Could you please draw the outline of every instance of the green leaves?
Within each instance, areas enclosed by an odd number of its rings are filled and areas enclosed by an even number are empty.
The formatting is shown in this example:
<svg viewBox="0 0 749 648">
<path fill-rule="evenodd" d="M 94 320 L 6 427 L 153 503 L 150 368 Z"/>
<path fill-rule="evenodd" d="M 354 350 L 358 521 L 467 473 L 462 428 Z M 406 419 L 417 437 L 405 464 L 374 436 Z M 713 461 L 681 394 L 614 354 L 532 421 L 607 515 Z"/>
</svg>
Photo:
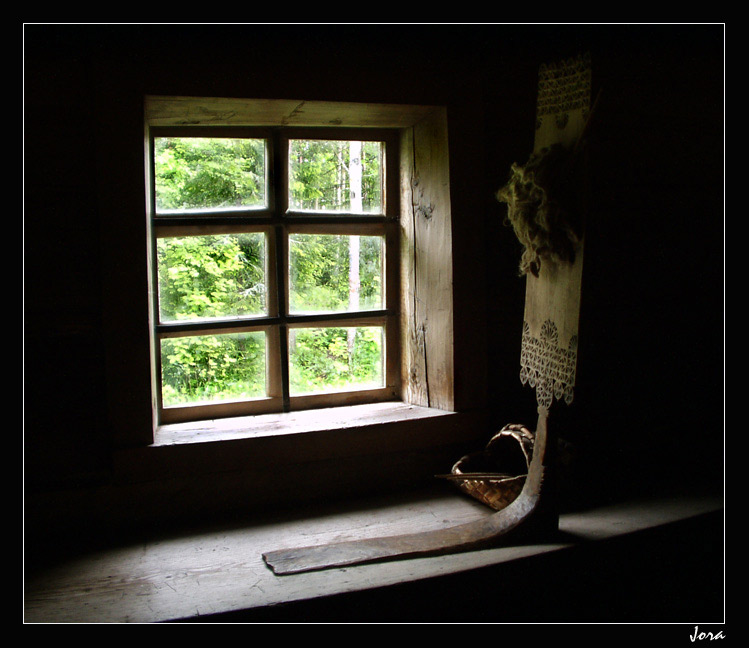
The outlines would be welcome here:
<svg viewBox="0 0 749 648">
<path fill-rule="evenodd" d="M 256 207 L 265 205 L 265 142 L 259 139 L 188 138 L 156 138 L 154 142 L 154 161 L 156 206 L 158 212 L 203 208 Z"/>
<path fill-rule="evenodd" d="M 349 301 L 351 260 L 349 250 L 350 236 L 293 234 L 289 237 L 290 283 L 290 303 L 292 312 L 340 312 L 348 309 Z M 360 294 L 362 310 L 381 309 L 382 303 L 383 239 L 377 236 L 359 236 L 359 253 L 354 261 L 359 269 L 358 289 Z"/>
<path fill-rule="evenodd" d="M 201 320 L 209 330 L 210 320 L 267 316 L 266 234 L 252 233 L 178 235 L 156 239 L 159 319 L 162 323 Z M 154 139 L 154 170 L 157 216 L 191 210 L 265 206 L 265 141 L 257 139 L 205 138 L 167 138 Z M 383 309 L 384 242 L 382 237 L 293 233 L 289 234 L 289 259 L 277 259 L 278 263 L 288 263 L 290 312 L 334 313 Z M 165 406 L 266 396 L 266 355 L 277 349 L 266 349 L 265 333 L 202 335 L 194 334 L 161 339 L 162 399 Z M 297 209 L 327 209 L 382 213 L 383 144 L 376 142 L 352 143 L 305 140 L 292 143 L 290 151 L 289 205 Z M 290 389 L 294 394 L 383 385 L 383 327 L 321 328 L 291 328 L 289 340 Z"/>
<path fill-rule="evenodd" d="M 361 187 L 352 187 L 349 172 L 351 164 L 350 153 L 350 141 L 307 140 L 290 140 L 289 145 L 289 204 L 293 209 L 302 210 L 343 211 L 351 210 L 351 190 L 360 191 L 362 198 L 362 212 L 381 213 L 382 207 L 382 144 L 378 142 L 362 142 L 362 168 Z"/>
<path fill-rule="evenodd" d="M 289 349 L 290 365 L 290 385 L 292 394 L 299 394 L 353 388 L 382 386 L 382 348 L 383 336 L 382 329 L 378 327 L 358 327 L 356 328 L 320 328 L 294 329 L 290 331 Z"/>
<path fill-rule="evenodd" d="M 265 396 L 265 380 L 266 346 L 264 333 L 197 336 L 161 340 L 162 372 L 162 399 L 165 406 L 191 403 Z"/>
<path fill-rule="evenodd" d="M 259 315 L 265 313 L 265 237 L 260 233 L 160 238 L 157 243 L 160 315 L 163 322 L 210 317 L 233 317 L 245 315 Z"/>
</svg>

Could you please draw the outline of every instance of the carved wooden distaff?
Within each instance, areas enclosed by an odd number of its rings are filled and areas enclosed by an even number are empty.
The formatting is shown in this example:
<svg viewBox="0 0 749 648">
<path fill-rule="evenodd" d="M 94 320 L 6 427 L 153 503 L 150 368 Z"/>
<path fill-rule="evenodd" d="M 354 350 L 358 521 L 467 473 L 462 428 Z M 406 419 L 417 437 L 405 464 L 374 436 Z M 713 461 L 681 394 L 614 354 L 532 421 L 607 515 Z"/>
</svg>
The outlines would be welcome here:
<svg viewBox="0 0 749 648">
<path fill-rule="evenodd" d="M 546 442 L 546 411 L 540 410 L 533 458 L 523 491 L 508 507 L 481 520 L 434 531 L 360 540 L 269 552 L 262 556 L 274 573 L 281 575 L 356 564 L 362 564 L 387 559 L 451 553 L 495 545 L 497 538 L 517 528 L 535 513 L 542 490 Z"/>
<path fill-rule="evenodd" d="M 449 554 L 495 545 L 548 521 L 550 499 L 547 495 L 550 451 L 554 446 L 548 430 L 549 411 L 555 399 L 571 403 L 574 384 L 582 265 L 582 227 L 578 224 L 574 237 L 570 238 L 573 253 L 565 257 L 550 255 L 541 250 L 533 271 L 526 275 L 526 299 L 521 352 L 521 381 L 536 390 L 538 416 L 532 455 L 524 485 L 519 495 L 506 507 L 481 520 L 433 531 L 271 551 L 262 556 L 276 575 L 283 575 L 398 558 Z M 534 154 L 554 145 L 577 150 L 589 116 L 590 102 L 590 60 L 586 57 L 578 57 L 555 65 L 541 66 L 539 74 L 539 90 Z M 556 512 L 552 510 L 551 516 L 556 526 Z"/>
</svg>

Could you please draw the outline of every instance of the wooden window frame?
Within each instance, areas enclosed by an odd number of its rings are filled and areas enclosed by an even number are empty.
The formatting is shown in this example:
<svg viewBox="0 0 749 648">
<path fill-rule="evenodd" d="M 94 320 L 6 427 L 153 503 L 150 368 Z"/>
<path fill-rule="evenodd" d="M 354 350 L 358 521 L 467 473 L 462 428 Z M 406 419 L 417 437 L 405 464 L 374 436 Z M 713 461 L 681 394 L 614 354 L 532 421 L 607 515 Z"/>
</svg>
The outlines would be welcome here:
<svg viewBox="0 0 749 648">
<path fill-rule="evenodd" d="M 149 140 L 153 128 L 217 126 L 273 130 L 277 127 L 331 129 L 339 136 L 347 129 L 386 129 L 397 133 L 400 157 L 396 173 L 388 173 L 388 195 L 399 197 L 399 213 L 393 217 L 392 230 L 399 246 L 398 337 L 401 358 L 395 375 L 399 388 L 392 414 L 382 414 L 389 423 L 403 416 L 407 425 L 412 406 L 435 414 L 460 412 L 461 403 L 470 406 L 472 395 L 464 388 L 456 396 L 456 382 L 470 381 L 470 368 L 456 363 L 454 338 L 453 241 L 448 147 L 447 108 L 437 106 L 198 97 L 146 96 L 144 104 L 144 161 L 146 193 L 150 191 Z M 169 425 L 159 421 L 157 403 L 153 399 L 142 409 L 128 389 L 137 378 L 137 329 L 122 328 L 116 318 L 112 322 L 112 337 L 119 340 L 113 360 L 124 372 L 110 373 L 112 394 L 118 394 L 118 384 L 126 391 L 111 400 L 110 412 L 116 441 L 119 447 L 158 446 L 160 438 L 172 445 L 177 437 L 190 438 L 191 431 L 212 429 L 210 421 Z M 253 416 L 236 418 L 230 438 L 236 439 L 242 428 L 252 437 Z M 150 418 L 151 426 L 123 425 L 135 409 L 139 420 Z M 146 203 L 146 241 L 152 240 L 150 203 Z M 278 420 L 278 427 L 294 433 L 294 417 Z M 153 322 L 153 300 L 149 298 L 148 317 Z M 155 379 L 154 366 L 150 366 L 149 386 Z M 112 313 L 116 313 L 119 303 L 112 302 Z M 113 270 L 122 261 L 113 258 Z M 153 326 L 148 325 L 149 337 L 153 337 Z M 148 358 L 154 357 L 150 346 Z M 154 255 L 149 245 L 148 256 Z"/>
<path fill-rule="evenodd" d="M 148 129 L 149 184 L 148 191 L 150 246 L 152 385 L 158 425 L 210 419 L 395 400 L 400 397 L 399 352 L 399 264 L 398 239 L 399 187 L 396 173 L 388 170 L 398 168 L 398 134 L 395 130 L 267 127 L 202 126 L 155 126 Z M 266 244 L 267 315 L 196 322 L 188 321 L 160 322 L 158 315 L 158 270 L 156 260 L 156 242 L 160 237 L 257 232 L 264 234 Z M 154 140 L 159 137 L 227 137 L 264 139 L 266 152 L 266 206 L 215 211 L 201 209 L 172 213 L 158 213 L 155 206 L 153 154 Z M 289 311 L 288 239 L 294 233 L 380 236 L 383 240 L 384 304 L 379 310 L 297 315 Z M 161 397 L 161 340 L 172 337 L 255 332 L 261 331 L 266 335 L 266 377 L 267 393 L 265 397 L 181 406 L 164 407 Z M 288 207 L 288 146 L 291 139 L 310 139 L 376 141 L 384 143 L 383 168 L 383 208 L 380 214 L 366 214 L 298 211 Z M 383 386 L 378 388 L 334 390 L 314 394 L 294 395 L 289 392 L 289 330 L 315 326 L 375 326 L 383 328 L 384 340 Z"/>
</svg>

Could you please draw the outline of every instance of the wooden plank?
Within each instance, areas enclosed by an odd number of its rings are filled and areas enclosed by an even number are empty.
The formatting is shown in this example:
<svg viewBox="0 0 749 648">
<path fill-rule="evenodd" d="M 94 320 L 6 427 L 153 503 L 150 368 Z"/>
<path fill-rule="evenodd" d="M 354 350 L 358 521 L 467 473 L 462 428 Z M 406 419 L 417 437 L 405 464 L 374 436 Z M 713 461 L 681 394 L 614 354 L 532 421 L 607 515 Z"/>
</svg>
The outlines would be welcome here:
<svg viewBox="0 0 749 648">
<path fill-rule="evenodd" d="M 403 360 L 403 400 L 423 406 L 451 410 L 454 406 L 454 400 L 452 232 L 446 114 L 444 110 L 435 110 L 422 122 L 404 132 L 401 144 L 401 275 L 403 286 L 401 317 Z"/>
<path fill-rule="evenodd" d="M 328 392 L 324 394 L 290 395 L 290 411 L 297 411 L 318 408 L 328 408 L 361 404 L 394 401 L 398 396 L 391 387 L 384 386 L 370 389 L 358 389 L 354 387 L 350 390 L 337 392 Z"/>
<path fill-rule="evenodd" d="M 227 440 L 252 436 L 253 438 L 321 431 L 350 430 L 358 427 L 432 419 L 443 416 L 448 413 L 397 402 L 358 405 L 347 408 L 333 408 L 325 410 L 303 411 L 191 422 L 161 426 L 157 433 L 157 445 L 186 444 L 208 442 L 214 440 Z"/>
<path fill-rule="evenodd" d="M 298 501 L 298 496 L 347 496 L 381 487 L 385 489 L 431 479 L 436 474 L 448 470 L 455 460 L 480 441 L 479 415 L 422 408 L 398 402 L 376 403 L 176 424 L 157 428 L 155 445 L 143 448 L 122 449 L 114 456 L 113 483 L 75 497 L 82 514 L 109 525 L 111 514 L 126 518 L 132 513 L 145 520 L 192 514 L 201 501 L 208 516 L 240 500 L 242 510 L 260 510 L 291 494 L 291 501 Z M 57 505 L 40 503 L 54 520 L 67 508 Z M 134 501 L 140 502 L 137 511 L 127 504 Z M 194 473 L 196 463 L 203 468 L 199 476 Z M 350 486 L 342 483 L 344 478 L 352 479 Z M 124 506 L 120 513 L 113 502 Z"/>
<path fill-rule="evenodd" d="M 471 499 L 419 491 L 394 498 L 364 501 L 356 508 L 331 507 L 259 518 L 248 523 L 207 527 L 184 535 L 152 536 L 106 549 L 47 563 L 44 569 L 26 570 L 24 593 L 24 622 L 35 623 L 153 623 L 276 605 L 380 588 L 539 557 L 588 543 L 612 539 L 722 510 L 723 501 L 710 497 L 660 497 L 642 501 L 626 502 L 562 514 L 559 535 L 542 544 L 525 543 L 451 555 L 312 572 L 278 579 L 263 563 L 260 552 L 274 541 L 290 547 L 300 543 L 323 544 L 327 542 L 405 533 L 417 529 L 429 531 L 442 527 L 447 519 L 454 525 L 483 520 L 492 513 Z"/>
<path fill-rule="evenodd" d="M 263 563 L 260 551 L 271 543 L 324 542 L 339 538 L 365 537 L 373 533 L 400 533 L 412 528 L 435 529 L 447 518 L 459 523 L 486 517 L 485 508 L 461 497 L 428 495 L 414 498 L 412 494 L 397 501 L 371 501 L 365 508 L 305 511 L 304 515 L 271 516 L 246 526 L 208 528 L 184 537 L 150 538 L 145 542 L 102 551 L 66 561 L 27 577 L 25 592 L 25 621 L 31 623 L 54 623 L 121 622 L 148 623 L 258 607 L 393 584 L 405 578 L 416 578 L 453 570 L 462 566 L 443 563 L 429 566 L 410 565 L 405 574 L 401 569 L 372 570 L 365 567 L 354 578 L 342 572 L 319 572 L 292 579 L 277 579 Z"/>
<path fill-rule="evenodd" d="M 216 124 L 227 125 L 272 126 L 315 126 L 381 128 L 401 128 L 410 126 L 422 119 L 431 109 L 423 106 L 293 100 L 270 100 L 262 99 L 147 96 L 145 102 L 145 120 L 153 126 L 206 125 Z"/>
</svg>

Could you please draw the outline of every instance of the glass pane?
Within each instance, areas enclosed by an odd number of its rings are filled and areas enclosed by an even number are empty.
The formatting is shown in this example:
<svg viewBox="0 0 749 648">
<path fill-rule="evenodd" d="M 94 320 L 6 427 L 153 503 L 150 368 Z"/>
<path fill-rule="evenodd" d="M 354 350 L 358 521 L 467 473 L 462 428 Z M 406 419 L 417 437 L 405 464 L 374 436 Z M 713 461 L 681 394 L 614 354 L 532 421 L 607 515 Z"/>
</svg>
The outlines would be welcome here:
<svg viewBox="0 0 749 648">
<path fill-rule="evenodd" d="M 289 329 L 289 347 L 290 393 L 296 395 L 318 392 L 383 387 L 383 345 L 384 331 L 382 327 L 350 327 L 346 328 L 321 328 Z"/>
<path fill-rule="evenodd" d="M 249 139 L 162 137 L 154 139 L 154 164 L 156 207 L 157 213 L 173 213 L 193 209 L 228 209 L 264 207 L 266 202 L 265 157 L 265 142 L 261 139 Z"/>
<path fill-rule="evenodd" d="M 289 304 L 291 313 L 333 312 L 383 309 L 383 238 L 378 236 L 314 235 L 293 233 L 289 235 Z"/>
<path fill-rule="evenodd" d="M 261 233 L 244 233 L 163 238 L 157 239 L 157 249 L 160 317 L 162 322 L 195 319 L 203 319 L 261 315 L 266 312 L 265 235 Z"/>
<path fill-rule="evenodd" d="M 266 356 L 265 332 L 254 332 L 242 334 L 212 335 L 165 339 L 161 341 L 162 383 L 162 399 L 164 407 L 250 398 L 265 396 Z"/>
<path fill-rule="evenodd" d="M 383 214 L 382 187 L 383 168 L 382 159 L 383 143 L 376 142 L 310 140 L 290 140 L 289 145 L 289 207 L 294 210 L 304 210 L 355 213 Z"/>
</svg>

